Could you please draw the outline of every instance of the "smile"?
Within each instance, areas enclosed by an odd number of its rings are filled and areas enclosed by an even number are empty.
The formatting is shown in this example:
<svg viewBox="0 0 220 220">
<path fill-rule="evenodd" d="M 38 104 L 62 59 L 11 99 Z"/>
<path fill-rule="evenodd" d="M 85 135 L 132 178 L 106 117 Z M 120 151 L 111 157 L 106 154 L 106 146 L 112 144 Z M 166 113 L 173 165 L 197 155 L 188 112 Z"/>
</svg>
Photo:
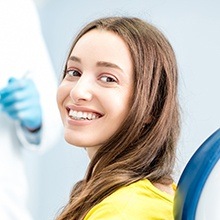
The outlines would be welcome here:
<svg viewBox="0 0 220 220">
<path fill-rule="evenodd" d="M 92 112 L 84 112 L 80 111 L 70 110 L 69 113 L 69 117 L 75 120 L 93 120 L 97 119 L 101 117 L 100 115 Z"/>
</svg>

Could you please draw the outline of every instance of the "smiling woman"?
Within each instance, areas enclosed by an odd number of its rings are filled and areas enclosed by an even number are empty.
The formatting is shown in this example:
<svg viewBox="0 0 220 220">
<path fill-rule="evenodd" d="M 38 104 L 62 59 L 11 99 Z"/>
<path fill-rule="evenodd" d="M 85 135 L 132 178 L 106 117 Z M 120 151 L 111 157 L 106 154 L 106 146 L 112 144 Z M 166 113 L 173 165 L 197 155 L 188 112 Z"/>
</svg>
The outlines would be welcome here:
<svg viewBox="0 0 220 220">
<path fill-rule="evenodd" d="M 68 142 L 77 146 L 85 147 L 88 149 L 88 153 L 93 155 L 101 145 L 113 135 L 125 119 L 128 114 L 133 87 L 132 68 L 132 64 L 129 51 L 123 40 L 118 36 L 110 32 L 95 29 L 82 36 L 73 49 L 67 64 L 64 78 L 58 90 L 58 102 L 65 130 L 65 137 Z M 115 53 L 115 48 L 120 48 L 120 52 Z M 76 117 L 71 118 L 73 112 Z M 82 114 L 89 117 L 82 117 Z"/>
<path fill-rule="evenodd" d="M 72 219 L 97 219 L 173 219 L 172 209 L 175 186 L 171 176 L 174 164 L 176 143 L 179 133 L 179 110 L 177 98 L 177 69 L 175 55 L 171 46 L 162 33 L 152 25 L 138 18 L 122 17 L 109 17 L 96 20 L 84 27 L 74 41 L 69 53 L 64 72 L 57 94 L 57 101 L 64 127 L 66 141 L 72 145 L 86 148 L 91 161 L 84 179 L 75 185 L 71 194 L 70 201 L 57 218 L 59 220 Z"/>
</svg>

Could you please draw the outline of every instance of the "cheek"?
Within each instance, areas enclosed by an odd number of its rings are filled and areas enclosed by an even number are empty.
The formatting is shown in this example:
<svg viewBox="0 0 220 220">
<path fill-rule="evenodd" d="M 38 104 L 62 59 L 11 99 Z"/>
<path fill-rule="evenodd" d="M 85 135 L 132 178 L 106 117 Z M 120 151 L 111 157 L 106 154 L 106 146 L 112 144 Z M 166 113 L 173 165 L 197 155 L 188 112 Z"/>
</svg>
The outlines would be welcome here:
<svg viewBox="0 0 220 220">
<path fill-rule="evenodd" d="M 117 94 L 117 96 L 115 96 L 114 102 L 110 102 L 112 105 L 108 107 L 111 108 L 112 115 L 116 120 L 117 118 L 117 125 L 122 123 L 127 116 L 130 108 L 130 96 L 127 92 L 126 94 L 120 94 L 122 95 Z"/>
<path fill-rule="evenodd" d="M 67 87 L 65 85 L 61 84 L 60 85 L 57 90 L 57 97 L 56 95 L 57 103 L 58 107 L 61 112 L 63 105 L 63 104 L 66 98 L 67 96 L 68 98 L 69 93 Z"/>
</svg>

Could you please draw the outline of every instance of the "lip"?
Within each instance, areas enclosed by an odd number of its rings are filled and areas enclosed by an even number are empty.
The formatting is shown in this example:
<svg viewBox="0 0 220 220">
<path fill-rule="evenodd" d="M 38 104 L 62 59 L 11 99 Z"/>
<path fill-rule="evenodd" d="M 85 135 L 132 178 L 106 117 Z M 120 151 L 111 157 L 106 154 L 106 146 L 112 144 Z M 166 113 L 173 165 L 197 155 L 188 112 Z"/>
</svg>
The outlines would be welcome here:
<svg viewBox="0 0 220 220">
<path fill-rule="evenodd" d="M 95 122 L 101 118 L 102 118 L 104 114 L 97 111 L 91 108 L 86 107 L 82 106 L 68 105 L 64 108 L 66 108 L 67 114 L 68 118 L 67 116 L 67 121 L 68 125 L 73 126 L 78 126 L 89 125 Z M 85 112 L 89 112 L 93 113 L 100 116 L 99 117 L 99 118 L 92 120 L 76 120 L 70 117 L 69 116 L 69 112 L 70 110 L 77 111 Z"/>
<path fill-rule="evenodd" d="M 95 110 L 94 109 L 82 106 L 71 105 L 67 105 L 66 108 L 67 112 L 69 112 L 71 110 L 76 111 L 89 112 L 94 113 L 100 116 L 101 118 L 104 114 Z"/>
</svg>

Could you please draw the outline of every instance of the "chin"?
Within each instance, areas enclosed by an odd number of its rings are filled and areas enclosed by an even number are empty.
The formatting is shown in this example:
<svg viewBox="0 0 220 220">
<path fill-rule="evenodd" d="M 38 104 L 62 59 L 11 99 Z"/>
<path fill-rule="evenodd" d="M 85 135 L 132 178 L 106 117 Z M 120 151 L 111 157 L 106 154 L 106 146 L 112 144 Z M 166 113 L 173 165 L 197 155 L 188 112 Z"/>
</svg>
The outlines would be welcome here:
<svg viewBox="0 0 220 220">
<path fill-rule="evenodd" d="M 80 143 L 78 141 L 74 140 L 72 140 L 74 139 L 68 136 L 66 136 L 64 137 L 66 142 L 71 145 L 77 146 L 78 147 L 82 147 Z"/>
<path fill-rule="evenodd" d="M 82 139 L 78 140 L 80 139 L 73 137 L 74 136 L 67 133 L 65 133 L 64 138 L 67 143 L 74 146 L 79 147 L 83 147 L 84 148 L 86 143 L 83 141 L 82 143 Z"/>
</svg>

